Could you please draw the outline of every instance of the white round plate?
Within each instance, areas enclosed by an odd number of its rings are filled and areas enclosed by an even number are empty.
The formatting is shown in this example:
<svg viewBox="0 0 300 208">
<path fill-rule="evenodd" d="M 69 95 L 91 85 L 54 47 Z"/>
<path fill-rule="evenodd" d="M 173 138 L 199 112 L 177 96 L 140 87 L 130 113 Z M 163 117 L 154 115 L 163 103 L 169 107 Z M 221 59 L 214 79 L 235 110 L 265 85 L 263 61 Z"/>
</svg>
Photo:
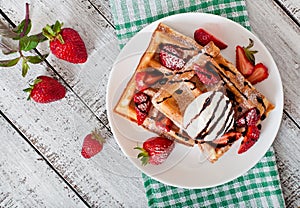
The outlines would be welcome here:
<svg viewBox="0 0 300 208">
<path fill-rule="evenodd" d="M 133 164 L 146 174 L 155 179 L 166 184 L 178 187 L 191 188 L 204 188 L 216 186 L 230 181 L 245 173 L 255 165 L 264 155 L 270 147 L 275 138 L 281 122 L 283 107 L 283 92 L 281 79 L 276 65 L 271 55 L 261 41 L 254 35 L 240 25 L 228 19 L 215 15 L 200 13 L 185 13 L 166 17 L 147 26 L 133 37 L 122 50 L 114 64 L 111 72 L 107 90 L 107 103 L 108 117 L 112 131 L 119 145 L 126 156 L 130 159 Z M 261 91 L 276 107 L 262 123 L 262 128 L 260 138 L 253 147 L 243 154 L 237 153 L 241 140 L 235 142 L 231 149 L 222 156 L 218 161 L 213 164 L 206 160 L 206 156 L 201 153 L 197 146 L 193 147 L 188 147 L 176 143 L 175 148 L 168 158 L 163 164 L 155 166 L 151 165 L 142 166 L 140 161 L 136 158 L 138 151 L 133 148 L 138 145 L 141 146 L 143 141 L 150 137 L 155 135 L 114 113 L 113 110 L 116 104 L 138 64 L 141 57 L 148 46 L 152 33 L 160 22 L 161 22 L 188 36 L 193 37 L 193 32 L 201 26 L 211 33 L 228 44 L 227 49 L 220 51 L 224 57 L 235 64 L 235 47 L 238 45 L 247 46 L 250 38 L 254 41 L 254 49 L 259 51 L 256 55 L 256 63 L 262 62 L 269 68 L 269 77 L 265 80 L 254 87 Z"/>
</svg>

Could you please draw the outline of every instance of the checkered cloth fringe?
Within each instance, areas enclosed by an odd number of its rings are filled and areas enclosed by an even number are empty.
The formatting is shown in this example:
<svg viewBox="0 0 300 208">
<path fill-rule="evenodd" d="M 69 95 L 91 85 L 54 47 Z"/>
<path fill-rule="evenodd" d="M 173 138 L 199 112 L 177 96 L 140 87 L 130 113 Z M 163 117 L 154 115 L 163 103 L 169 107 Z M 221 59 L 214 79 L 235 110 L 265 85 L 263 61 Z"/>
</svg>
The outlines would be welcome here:
<svg viewBox="0 0 300 208">
<path fill-rule="evenodd" d="M 271 147 L 262 159 L 250 170 L 242 176 L 230 182 L 216 187 L 203 189 L 190 189 L 178 188 L 166 185 L 155 180 L 144 174 L 143 175 L 145 189 L 149 207 L 285 207 L 284 203 L 274 153 L 274 149 Z M 240 24 L 250 30 L 250 26 L 244 0 L 149 0 L 110 0 L 113 17 L 117 35 L 121 49 L 127 43 L 129 39 L 148 24 L 161 18 L 175 14 L 189 12 L 200 12 L 216 14 L 230 19 Z"/>
</svg>

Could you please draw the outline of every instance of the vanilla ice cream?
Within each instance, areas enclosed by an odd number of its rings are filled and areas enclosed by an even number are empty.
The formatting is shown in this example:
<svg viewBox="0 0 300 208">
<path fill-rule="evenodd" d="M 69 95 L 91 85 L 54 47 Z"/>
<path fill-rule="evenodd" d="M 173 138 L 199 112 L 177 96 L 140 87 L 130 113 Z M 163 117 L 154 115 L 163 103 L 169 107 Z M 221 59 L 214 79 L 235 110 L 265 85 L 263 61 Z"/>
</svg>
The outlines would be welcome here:
<svg viewBox="0 0 300 208">
<path fill-rule="evenodd" d="M 228 98 L 222 92 L 216 91 L 209 91 L 199 96 L 189 104 L 184 113 L 183 122 L 183 127 L 190 137 L 196 140 L 213 141 L 221 136 L 230 129 L 232 128 L 234 122 L 233 115 L 233 110 L 232 105 Z"/>
</svg>

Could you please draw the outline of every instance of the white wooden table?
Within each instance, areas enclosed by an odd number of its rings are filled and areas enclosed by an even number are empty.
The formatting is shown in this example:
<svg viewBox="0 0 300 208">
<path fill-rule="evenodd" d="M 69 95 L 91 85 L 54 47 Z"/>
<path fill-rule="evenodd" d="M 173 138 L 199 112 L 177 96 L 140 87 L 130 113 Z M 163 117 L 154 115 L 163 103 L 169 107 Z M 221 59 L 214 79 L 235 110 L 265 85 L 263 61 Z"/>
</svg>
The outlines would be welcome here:
<svg viewBox="0 0 300 208">
<path fill-rule="evenodd" d="M 0 68 L 0 207 L 147 207 L 147 202 L 140 172 L 124 156 L 115 141 L 110 129 L 107 119 L 105 105 L 106 86 L 112 65 L 119 52 L 118 44 L 114 31 L 114 26 L 108 0 L 84 0 L 80 1 L 66 0 L 27 0 L 30 5 L 30 15 L 34 25 L 33 32 L 38 32 L 45 24 L 51 24 L 57 19 L 78 30 L 86 44 L 89 56 L 88 62 L 81 65 L 75 65 L 59 60 L 52 55 L 47 58 L 47 62 L 33 66 L 25 78 L 21 78 L 21 64 L 11 68 Z M 262 41 L 270 51 L 278 66 L 282 78 L 285 97 L 284 113 L 282 123 L 274 144 L 284 197 L 287 207 L 300 207 L 300 201 L 300 155 L 299 151 L 300 143 L 300 71 L 300 0 L 264 0 L 252 1 L 248 0 L 247 4 L 252 30 Z M 26 101 L 27 95 L 22 91 L 37 76 L 44 74 L 50 75 L 59 79 L 67 89 L 67 97 L 60 101 L 45 105 Z M 84 136 L 96 127 L 101 130 L 108 141 L 101 153 L 89 160 L 84 159 L 80 153 Z M 25 0 L 0 0 L 0 19 L 10 25 L 17 24 L 25 17 Z M 0 59 L 6 58 L 1 54 Z"/>
</svg>

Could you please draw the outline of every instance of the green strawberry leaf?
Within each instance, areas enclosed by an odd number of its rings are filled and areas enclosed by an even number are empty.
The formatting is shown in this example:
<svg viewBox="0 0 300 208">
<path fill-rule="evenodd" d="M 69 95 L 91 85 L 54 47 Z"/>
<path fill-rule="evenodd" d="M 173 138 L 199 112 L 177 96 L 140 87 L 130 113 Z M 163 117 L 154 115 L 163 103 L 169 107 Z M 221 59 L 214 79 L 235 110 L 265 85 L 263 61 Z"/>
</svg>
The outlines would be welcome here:
<svg viewBox="0 0 300 208">
<path fill-rule="evenodd" d="M 53 27 L 47 24 L 44 28 L 43 27 L 42 33 L 46 38 L 50 40 L 54 38 L 52 37 L 55 37 L 56 34 L 55 33 L 52 28 Z"/>
<path fill-rule="evenodd" d="M 63 25 L 63 23 L 61 23 L 58 21 L 56 21 L 54 25 L 53 24 L 52 28 L 55 34 L 58 34 L 60 32 Z"/>
<path fill-rule="evenodd" d="M 33 36 L 25 36 L 20 39 L 20 50 L 27 51 L 31 50 L 37 47 L 37 46 L 41 40 L 41 38 L 40 37 L 36 35 L 31 35 Z"/>
<path fill-rule="evenodd" d="M 36 78 L 34 81 L 34 83 L 29 85 L 29 87 L 25 89 L 23 89 L 24 92 L 29 93 L 28 98 L 27 96 L 27 100 L 30 100 L 31 97 L 30 96 L 31 92 L 36 84 L 42 81 L 42 79 Z"/>
<path fill-rule="evenodd" d="M 137 158 L 141 160 L 143 166 L 147 165 L 149 162 L 149 157 L 150 157 L 147 151 L 144 149 L 138 146 L 134 148 L 134 149 L 142 151 L 137 155 Z"/>
<path fill-rule="evenodd" d="M 14 32 L 5 24 L 1 21 L 0 22 L 0 36 L 10 38 L 16 38 L 18 35 Z"/>
<path fill-rule="evenodd" d="M 249 45 L 247 47 L 243 47 L 245 52 L 245 54 L 248 60 L 254 65 L 255 65 L 255 58 L 254 54 L 255 54 L 259 51 L 255 50 L 251 50 L 251 49 L 254 45 L 254 41 L 253 40 L 249 38 Z"/>
<path fill-rule="evenodd" d="M 32 87 L 30 87 L 22 90 L 25 92 L 30 93 L 32 91 Z"/>
<path fill-rule="evenodd" d="M 33 90 L 33 85 L 30 85 L 30 87 L 22 90 L 25 92 L 30 94 L 28 95 L 27 100 L 30 100 L 31 96 L 30 98 L 31 91 Z"/>
<path fill-rule="evenodd" d="M 0 61 L 0 67 L 10 67 L 16 65 L 20 59 L 20 57 L 17 58 L 9 60 L 4 60 Z"/>
<path fill-rule="evenodd" d="M 61 34 L 60 36 L 61 29 L 63 25 L 63 23 L 61 23 L 58 21 L 56 21 L 54 25 L 51 25 L 51 26 L 47 24 L 43 29 L 42 32 L 45 37 L 50 40 L 53 40 L 55 38 L 59 39 L 59 40 L 63 45 L 64 41 L 64 39 L 63 41 Z"/>
<path fill-rule="evenodd" d="M 254 46 L 254 42 L 250 37 L 249 39 L 249 43 L 247 47 L 245 48 L 248 49 L 249 49 L 253 47 Z"/>
<path fill-rule="evenodd" d="M 24 58 L 23 57 L 22 66 L 22 76 L 25 77 L 30 67 L 29 66 L 26 59 Z"/>
<path fill-rule="evenodd" d="M 32 20 L 28 19 L 28 25 L 26 29 L 26 31 L 24 31 L 25 27 L 26 19 L 24 19 L 18 26 L 13 29 L 13 32 L 17 33 L 19 36 L 13 39 L 18 39 L 22 38 L 20 36 L 23 32 L 24 37 L 25 36 L 30 32 L 32 25 L 31 21 Z"/>
<path fill-rule="evenodd" d="M 49 54 L 45 54 L 41 56 L 37 55 L 38 56 L 28 56 L 24 57 L 28 60 L 27 61 L 33 64 L 41 63 L 43 61 L 47 58 Z"/>
</svg>

